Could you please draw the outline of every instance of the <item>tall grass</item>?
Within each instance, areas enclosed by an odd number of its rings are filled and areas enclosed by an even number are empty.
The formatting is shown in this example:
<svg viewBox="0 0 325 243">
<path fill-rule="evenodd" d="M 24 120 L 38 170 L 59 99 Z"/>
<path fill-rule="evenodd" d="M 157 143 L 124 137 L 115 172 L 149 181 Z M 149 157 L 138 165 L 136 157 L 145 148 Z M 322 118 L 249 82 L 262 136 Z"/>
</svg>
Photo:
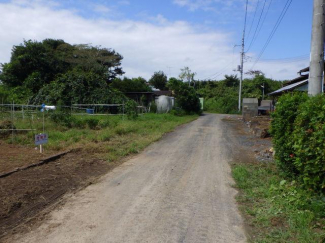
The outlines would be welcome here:
<svg viewBox="0 0 325 243">
<path fill-rule="evenodd" d="M 324 242 L 325 236 L 325 203 L 323 195 L 316 195 L 310 191 L 304 189 L 295 181 L 287 181 L 282 179 L 274 163 L 268 164 L 238 164 L 233 166 L 232 173 L 240 193 L 237 199 L 250 227 L 251 235 L 251 242 L 281 242 L 285 243 L 290 242 L 299 242 L 303 243 L 318 242 Z"/>
<path fill-rule="evenodd" d="M 125 117 L 119 116 L 99 116 L 85 115 L 87 116 L 73 115 L 72 117 L 74 126 L 70 127 L 51 121 L 49 114 L 45 114 L 45 131 L 48 135 L 50 141 L 44 147 L 47 152 L 54 152 L 76 148 L 80 148 L 98 157 L 109 161 L 113 161 L 117 159 L 130 154 L 137 153 L 153 142 L 156 141 L 166 133 L 171 131 L 179 125 L 192 121 L 197 118 L 197 115 L 185 116 L 176 116 L 169 114 L 153 114 L 149 113 L 141 116 L 134 120 L 130 120 Z M 37 130 L 24 133 L 15 133 L 13 142 L 15 143 L 31 147 L 34 147 L 34 135 L 43 132 L 43 117 L 41 113 L 31 119 L 30 117 L 24 119 L 18 118 L 14 120 L 15 127 L 22 129 L 31 128 Z M 13 141 L 10 135 L 4 140 L 10 143 Z"/>
</svg>

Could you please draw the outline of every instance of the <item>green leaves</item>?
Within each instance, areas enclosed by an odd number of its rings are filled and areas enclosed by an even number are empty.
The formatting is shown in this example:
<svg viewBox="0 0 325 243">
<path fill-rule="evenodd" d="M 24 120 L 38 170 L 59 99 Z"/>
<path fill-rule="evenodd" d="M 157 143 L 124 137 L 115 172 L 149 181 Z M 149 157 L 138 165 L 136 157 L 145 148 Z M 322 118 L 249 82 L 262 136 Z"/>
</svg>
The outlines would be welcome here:
<svg viewBox="0 0 325 243">
<path fill-rule="evenodd" d="M 289 94 L 281 97 L 277 105 L 276 111 L 273 116 L 272 126 L 273 142 L 275 147 L 277 163 L 279 167 L 290 176 L 298 177 L 307 188 L 318 191 L 324 191 L 325 185 L 325 131 L 324 127 L 325 121 L 325 97 L 321 95 L 314 97 L 309 97 L 305 94 Z"/>
<path fill-rule="evenodd" d="M 162 90 L 167 90 L 166 83 L 167 85 L 167 77 L 164 73 L 163 71 L 158 71 L 160 72 L 155 72 L 153 76 L 150 78 L 149 83 L 156 88 Z"/>
<path fill-rule="evenodd" d="M 23 93 L 30 95 L 24 97 L 23 103 L 31 99 L 39 103 L 43 103 L 49 100 L 53 101 L 62 100 L 67 100 L 64 104 L 69 105 L 73 102 L 82 102 L 82 100 L 103 100 L 103 96 L 108 96 L 108 83 L 116 77 L 124 73 L 120 65 L 123 58 L 121 55 L 113 50 L 96 46 L 86 45 L 70 45 L 62 40 L 46 39 L 41 42 L 29 40 L 25 41 L 21 44 L 13 47 L 11 61 L 5 64 L 1 64 L 2 68 L 0 79 L 6 87 L 14 89 L 20 87 L 29 91 Z M 17 101 L 14 96 L 7 98 L 8 102 L 12 100 Z M 75 74 L 80 71 L 80 75 Z"/>
<path fill-rule="evenodd" d="M 272 116 L 271 131 L 273 137 L 273 141 L 276 152 L 276 158 L 278 167 L 288 175 L 291 176 L 295 176 L 298 172 L 296 168 L 293 163 L 295 161 L 294 142 L 293 135 L 292 135 L 294 128 L 294 122 L 299 112 L 298 109 L 300 104 L 304 102 L 308 98 L 306 94 L 299 93 L 294 95 L 290 94 L 284 95 L 280 98 L 276 105 L 276 112 L 274 112 Z"/>
<path fill-rule="evenodd" d="M 176 106 L 177 106 L 182 109 L 187 113 L 195 113 L 200 114 L 201 112 L 201 108 L 200 101 L 197 94 L 196 93 L 195 89 L 192 87 L 188 86 L 188 84 L 174 78 L 172 78 L 168 81 L 167 86 L 168 88 L 173 91 L 176 101 Z"/>
</svg>

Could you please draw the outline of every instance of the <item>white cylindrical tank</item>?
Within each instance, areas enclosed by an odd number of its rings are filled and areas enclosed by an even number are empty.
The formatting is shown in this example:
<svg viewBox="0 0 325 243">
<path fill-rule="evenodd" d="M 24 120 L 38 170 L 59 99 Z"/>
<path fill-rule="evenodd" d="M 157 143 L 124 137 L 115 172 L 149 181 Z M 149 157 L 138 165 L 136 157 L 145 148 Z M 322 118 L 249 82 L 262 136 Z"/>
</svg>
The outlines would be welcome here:
<svg viewBox="0 0 325 243">
<path fill-rule="evenodd" d="M 171 97 L 166 96 L 162 95 L 163 96 L 159 96 L 155 101 L 157 106 L 157 112 L 160 113 L 166 113 L 170 111 L 172 109 L 173 105 L 173 98 Z"/>
<path fill-rule="evenodd" d="M 172 106 L 172 109 L 175 105 L 175 98 L 174 97 L 170 97 Z"/>
</svg>

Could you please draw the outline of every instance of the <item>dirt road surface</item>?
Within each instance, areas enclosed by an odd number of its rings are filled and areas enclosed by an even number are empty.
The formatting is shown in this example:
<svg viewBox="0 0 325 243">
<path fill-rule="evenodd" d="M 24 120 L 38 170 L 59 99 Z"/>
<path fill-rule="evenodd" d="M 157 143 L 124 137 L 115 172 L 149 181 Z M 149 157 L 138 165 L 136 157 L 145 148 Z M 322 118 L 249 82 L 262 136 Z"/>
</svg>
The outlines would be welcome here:
<svg viewBox="0 0 325 243">
<path fill-rule="evenodd" d="M 66 198 L 66 203 L 52 212 L 47 220 L 39 227 L 24 235 L 16 235 L 10 242 L 70 242 L 157 242 L 246 242 L 246 238 L 242 219 L 237 208 L 235 201 L 236 190 L 232 188 L 233 182 L 229 163 L 233 160 L 233 145 L 221 115 L 208 114 L 189 124 L 182 126 L 159 141 L 150 146 L 143 152 L 101 178 L 99 182 L 90 186 L 79 192 Z"/>
</svg>

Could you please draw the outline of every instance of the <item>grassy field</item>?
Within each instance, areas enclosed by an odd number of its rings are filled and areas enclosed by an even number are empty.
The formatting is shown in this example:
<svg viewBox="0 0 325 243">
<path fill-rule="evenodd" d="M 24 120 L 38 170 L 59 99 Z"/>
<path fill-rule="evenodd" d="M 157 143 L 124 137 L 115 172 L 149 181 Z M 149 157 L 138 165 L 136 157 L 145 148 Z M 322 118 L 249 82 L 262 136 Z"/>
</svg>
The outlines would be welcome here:
<svg viewBox="0 0 325 243">
<path fill-rule="evenodd" d="M 42 155 L 34 147 L 34 135 L 43 131 L 43 113 L 34 113 L 32 117 L 26 115 L 24 119 L 16 113 L 14 119 L 6 114 L 0 114 L 0 126 L 7 124 L 10 128 L 12 120 L 16 129 L 35 129 L 37 130 L 22 133 L 14 132 L 13 140 L 11 131 L 0 130 L 0 173 L 7 172 L 30 165 L 59 152 L 71 150 L 68 154 L 48 163 L 15 173 L 1 179 L 0 196 L 0 238 L 26 220 L 25 212 L 28 212 L 28 218 L 37 215 L 44 209 L 58 201 L 65 194 L 77 191 L 97 181 L 97 179 L 124 162 L 126 156 L 138 153 L 151 143 L 161 138 L 164 134 L 173 130 L 180 125 L 194 120 L 199 116 L 176 116 L 169 114 L 146 114 L 130 121 L 127 117 L 115 116 L 75 115 L 56 114 L 53 118 L 50 113 L 46 113 L 44 128 L 49 137 L 49 143 L 44 146 L 45 151 Z M 30 221 L 27 226 L 22 228 L 30 228 Z M 38 224 L 37 217 L 33 222 Z"/>
<path fill-rule="evenodd" d="M 310 190 L 302 189 L 300 185 L 296 182 L 282 179 L 273 163 L 265 164 L 258 164 L 242 164 L 233 166 L 233 176 L 236 182 L 236 186 L 240 192 L 237 198 L 243 213 L 246 217 L 249 226 L 248 227 L 251 238 L 250 242 L 304 242 L 308 243 L 315 242 L 324 242 L 325 238 L 325 200 L 324 196 L 316 195 Z"/>
<path fill-rule="evenodd" d="M 148 114 L 139 116 L 136 120 L 130 120 L 125 116 L 97 116 L 87 115 L 83 116 L 77 115 L 73 115 L 68 118 L 56 117 L 51 119 L 48 113 L 44 118 L 44 130 L 48 135 L 49 139 L 49 143 L 44 146 L 46 151 L 58 151 L 76 148 L 80 148 L 89 152 L 102 159 L 109 161 L 115 160 L 126 155 L 139 152 L 151 143 L 159 139 L 166 133 L 171 131 L 176 127 L 182 124 L 192 121 L 198 117 L 197 115 L 187 116 L 176 116 L 169 114 Z M 36 129 L 25 133 L 14 133 L 13 137 L 9 133 L 4 140 L 8 143 L 20 144 L 27 146 L 34 147 L 34 135 L 43 132 L 43 114 L 39 113 L 31 117 L 23 119 L 17 116 L 14 120 L 14 126 L 18 129 Z"/>
</svg>

